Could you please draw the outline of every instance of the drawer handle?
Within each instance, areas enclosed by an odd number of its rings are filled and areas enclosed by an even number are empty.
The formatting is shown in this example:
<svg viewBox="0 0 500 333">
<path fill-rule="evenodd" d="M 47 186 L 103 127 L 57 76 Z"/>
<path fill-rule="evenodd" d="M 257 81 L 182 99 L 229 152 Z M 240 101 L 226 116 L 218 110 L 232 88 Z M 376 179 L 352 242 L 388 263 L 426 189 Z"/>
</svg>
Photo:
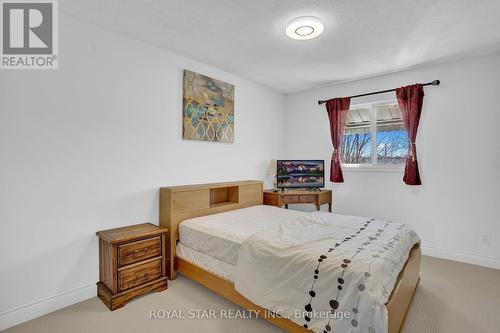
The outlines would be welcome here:
<svg viewBox="0 0 500 333">
<path fill-rule="evenodd" d="M 140 254 L 141 255 L 147 254 L 146 253 L 150 250 L 147 247 L 142 250 L 137 249 L 133 251 L 134 256 L 136 256 Z"/>
</svg>

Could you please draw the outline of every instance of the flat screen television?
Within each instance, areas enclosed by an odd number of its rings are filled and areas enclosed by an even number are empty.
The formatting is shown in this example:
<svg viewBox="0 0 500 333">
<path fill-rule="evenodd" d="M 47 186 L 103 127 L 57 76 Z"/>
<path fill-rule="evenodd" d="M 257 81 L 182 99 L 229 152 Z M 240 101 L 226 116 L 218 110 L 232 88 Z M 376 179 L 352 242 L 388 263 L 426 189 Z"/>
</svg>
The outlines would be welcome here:
<svg viewBox="0 0 500 333">
<path fill-rule="evenodd" d="M 320 188 L 324 187 L 324 160 L 277 160 L 277 187 L 281 189 L 290 188 Z"/>
</svg>

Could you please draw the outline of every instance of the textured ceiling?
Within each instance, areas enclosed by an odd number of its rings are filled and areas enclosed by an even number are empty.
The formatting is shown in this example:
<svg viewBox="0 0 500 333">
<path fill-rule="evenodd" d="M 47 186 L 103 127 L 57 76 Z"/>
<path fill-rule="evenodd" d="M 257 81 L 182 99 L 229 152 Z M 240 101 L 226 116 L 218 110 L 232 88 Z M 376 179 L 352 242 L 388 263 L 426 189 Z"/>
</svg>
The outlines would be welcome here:
<svg viewBox="0 0 500 333">
<path fill-rule="evenodd" d="M 308 0 L 102 0 L 67 0 L 59 2 L 61 10 L 82 20 L 169 50 L 263 84 L 285 93 L 301 91 L 331 83 L 378 75 L 424 64 L 500 49 L 500 0 Z M 311 15 L 319 18 L 325 23 L 325 31 L 319 38 L 306 41 L 290 40 L 285 34 L 286 24 L 296 16 Z"/>
</svg>

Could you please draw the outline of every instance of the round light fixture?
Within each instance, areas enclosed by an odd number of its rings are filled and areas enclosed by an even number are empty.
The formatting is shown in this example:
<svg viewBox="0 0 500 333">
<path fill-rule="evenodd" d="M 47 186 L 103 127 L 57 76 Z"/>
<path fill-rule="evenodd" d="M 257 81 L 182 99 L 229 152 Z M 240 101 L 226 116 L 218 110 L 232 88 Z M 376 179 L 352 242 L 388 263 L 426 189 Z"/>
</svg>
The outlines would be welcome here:
<svg viewBox="0 0 500 333">
<path fill-rule="evenodd" d="M 318 36 L 323 32 L 324 28 L 323 24 L 318 18 L 310 16 L 303 16 L 295 19 L 288 23 L 286 30 L 287 36 L 293 39 L 300 40 L 306 40 L 314 38 Z"/>
</svg>

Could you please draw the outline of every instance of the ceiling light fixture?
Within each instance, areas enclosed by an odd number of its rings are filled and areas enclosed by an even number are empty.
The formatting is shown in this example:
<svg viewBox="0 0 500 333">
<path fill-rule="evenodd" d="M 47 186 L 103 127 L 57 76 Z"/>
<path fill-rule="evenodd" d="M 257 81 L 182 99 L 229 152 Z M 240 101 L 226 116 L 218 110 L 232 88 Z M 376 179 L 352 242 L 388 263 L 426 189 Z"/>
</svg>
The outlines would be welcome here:
<svg viewBox="0 0 500 333">
<path fill-rule="evenodd" d="M 302 16 L 295 19 L 288 23 L 286 30 L 287 36 L 293 39 L 298 40 L 306 40 L 314 38 L 318 36 L 323 32 L 324 28 L 323 24 L 318 18 L 310 16 Z"/>
</svg>

